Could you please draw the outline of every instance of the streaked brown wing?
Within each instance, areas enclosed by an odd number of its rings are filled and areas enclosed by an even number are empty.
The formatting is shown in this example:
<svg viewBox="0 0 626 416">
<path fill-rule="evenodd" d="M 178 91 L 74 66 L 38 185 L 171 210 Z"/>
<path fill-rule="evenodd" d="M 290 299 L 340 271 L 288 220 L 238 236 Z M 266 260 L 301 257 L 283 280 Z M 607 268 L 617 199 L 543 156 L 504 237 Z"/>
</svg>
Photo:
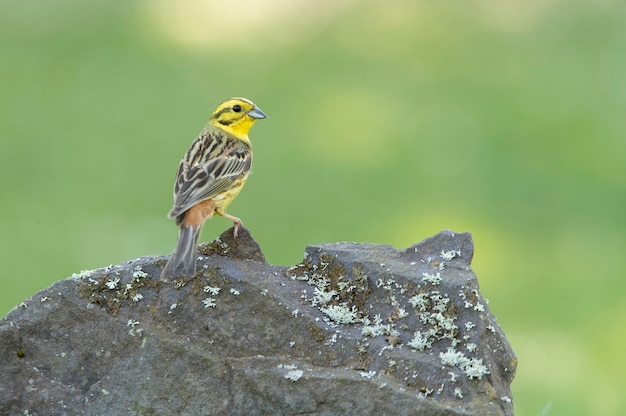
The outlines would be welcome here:
<svg viewBox="0 0 626 416">
<path fill-rule="evenodd" d="M 172 218 L 177 217 L 196 204 L 202 201 L 216 196 L 228 189 L 234 181 L 248 174 L 252 160 L 252 154 L 250 146 L 243 141 L 228 137 L 224 137 L 216 133 L 201 135 L 193 144 L 180 163 L 174 189 L 174 205 L 168 216 Z"/>
</svg>

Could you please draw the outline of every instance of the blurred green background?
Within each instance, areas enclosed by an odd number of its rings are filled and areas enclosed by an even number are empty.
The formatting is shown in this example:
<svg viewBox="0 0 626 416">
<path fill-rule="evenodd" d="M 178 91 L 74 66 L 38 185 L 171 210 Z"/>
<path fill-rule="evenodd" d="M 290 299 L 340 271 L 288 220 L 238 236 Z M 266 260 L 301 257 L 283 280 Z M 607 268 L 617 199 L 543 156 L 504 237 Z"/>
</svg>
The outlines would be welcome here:
<svg viewBox="0 0 626 416">
<path fill-rule="evenodd" d="M 513 387 L 516 415 L 626 415 L 626 261 L 624 257 L 626 224 L 626 3 L 622 1 L 513 0 L 423 1 L 325 0 L 156 1 L 0 0 L 0 172 L 3 184 L 0 211 L 0 316 L 35 292 L 75 272 L 173 250 L 178 230 L 167 217 L 177 163 L 220 100 L 237 94 L 254 100 L 271 118 L 256 124 L 251 133 L 255 151 L 254 173 L 229 212 L 242 218 L 273 264 L 292 265 L 300 260 L 306 244 L 341 241 L 365 241 L 406 247 L 445 228 L 472 232 L 476 247 L 473 265 L 484 293 L 520 360 Z M 211 240 L 232 224 L 218 217 L 206 225 L 202 240 Z"/>
</svg>

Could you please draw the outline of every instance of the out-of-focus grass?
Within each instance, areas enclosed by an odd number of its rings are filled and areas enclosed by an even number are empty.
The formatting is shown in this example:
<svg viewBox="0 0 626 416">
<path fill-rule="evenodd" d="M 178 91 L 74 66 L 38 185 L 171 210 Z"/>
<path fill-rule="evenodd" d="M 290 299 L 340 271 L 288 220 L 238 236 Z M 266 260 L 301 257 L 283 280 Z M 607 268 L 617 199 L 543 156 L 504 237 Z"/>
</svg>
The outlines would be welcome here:
<svg viewBox="0 0 626 416">
<path fill-rule="evenodd" d="M 166 217 L 177 163 L 220 99 L 239 94 L 254 100 L 271 118 L 257 124 L 251 134 L 255 149 L 254 174 L 230 210 L 249 226 L 271 262 L 286 265 L 298 262 L 306 244 L 346 240 L 375 242 L 405 247 L 445 228 L 472 232 L 476 243 L 474 266 L 484 292 L 520 359 L 513 390 L 517 415 L 625 415 L 624 350 L 626 319 L 625 285 L 626 112 L 626 5 L 622 2 L 471 2 L 356 1 L 322 6 L 314 2 L 266 2 L 261 11 L 251 2 L 118 2 L 65 0 L 49 3 L 0 1 L 0 173 L 3 180 L 1 214 L 0 310 L 2 314 L 33 293 L 75 272 L 150 254 L 167 254 L 174 248 L 177 230 Z M 211 240 L 231 224 L 218 217 L 207 224 L 202 239 Z"/>
</svg>

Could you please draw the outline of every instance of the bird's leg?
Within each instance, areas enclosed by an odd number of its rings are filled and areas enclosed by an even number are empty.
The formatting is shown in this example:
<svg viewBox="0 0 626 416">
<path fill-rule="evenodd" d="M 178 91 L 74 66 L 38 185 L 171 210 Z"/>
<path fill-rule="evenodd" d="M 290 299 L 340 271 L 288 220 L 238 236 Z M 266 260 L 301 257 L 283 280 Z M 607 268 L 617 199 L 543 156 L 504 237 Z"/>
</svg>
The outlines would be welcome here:
<svg viewBox="0 0 626 416">
<path fill-rule="evenodd" d="M 232 221 L 234 224 L 233 229 L 234 227 L 233 236 L 235 240 L 237 239 L 238 229 L 241 226 L 243 226 L 241 219 L 240 219 L 220 210 L 215 211 L 220 215 Z"/>
</svg>

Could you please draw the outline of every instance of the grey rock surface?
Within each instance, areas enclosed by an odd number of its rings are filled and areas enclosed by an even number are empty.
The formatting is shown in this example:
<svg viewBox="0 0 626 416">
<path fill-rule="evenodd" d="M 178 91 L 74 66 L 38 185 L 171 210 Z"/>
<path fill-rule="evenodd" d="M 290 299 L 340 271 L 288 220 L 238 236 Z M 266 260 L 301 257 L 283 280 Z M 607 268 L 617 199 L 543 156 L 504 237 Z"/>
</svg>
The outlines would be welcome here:
<svg viewBox="0 0 626 416">
<path fill-rule="evenodd" d="M 260 249 L 245 228 L 240 230 L 238 241 L 232 241 L 232 228 L 215 241 L 201 246 L 196 277 L 168 282 L 156 281 L 167 258 L 146 257 L 102 269 L 86 271 L 56 283 L 21 303 L 0 320 L 0 414 L 5 415 L 338 415 L 513 415 L 510 387 L 518 361 L 480 292 L 477 280 L 469 266 L 473 255 L 472 236 L 445 231 L 402 251 L 386 245 L 346 243 L 325 244 L 307 247 L 303 262 L 290 268 L 268 265 Z"/>
</svg>

